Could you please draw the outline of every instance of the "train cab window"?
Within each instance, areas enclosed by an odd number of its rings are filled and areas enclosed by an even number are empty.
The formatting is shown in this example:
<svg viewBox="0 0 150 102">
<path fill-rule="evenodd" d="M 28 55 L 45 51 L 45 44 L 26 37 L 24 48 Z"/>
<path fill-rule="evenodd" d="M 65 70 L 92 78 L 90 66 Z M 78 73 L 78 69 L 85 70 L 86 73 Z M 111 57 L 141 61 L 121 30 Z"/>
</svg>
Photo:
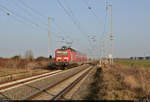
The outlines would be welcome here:
<svg viewBox="0 0 150 102">
<path fill-rule="evenodd" d="M 49 59 L 52 59 L 52 55 L 51 56 L 50 54 Z"/>
<path fill-rule="evenodd" d="M 67 56 L 68 54 L 68 52 L 66 51 L 58 51 L 57 50 L 56 55 L 60 55 L 61 56 L 62 55 Z"/>
</svg>

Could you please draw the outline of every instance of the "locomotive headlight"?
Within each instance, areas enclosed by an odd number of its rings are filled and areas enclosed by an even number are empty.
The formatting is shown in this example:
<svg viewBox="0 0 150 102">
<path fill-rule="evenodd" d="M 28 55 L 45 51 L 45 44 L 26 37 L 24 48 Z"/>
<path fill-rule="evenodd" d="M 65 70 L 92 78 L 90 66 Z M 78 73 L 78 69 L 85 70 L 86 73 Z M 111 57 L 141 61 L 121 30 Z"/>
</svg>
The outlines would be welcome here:
<svg viewBox="0 0 150 102">
<path fill-rule="evenodd" d="M 57 57 L 56 60 L 59 61 L 62 59 L 61 57 Z"/>
<path fill-rule="evenodd" d="M 61 57 L 57 57 L 57 59 L 63 59 Z"/>
<path fill-rule="evenodd" d="M 68 57 L 65 57 L 63 58 L 68 60 Z"/>
</svg>

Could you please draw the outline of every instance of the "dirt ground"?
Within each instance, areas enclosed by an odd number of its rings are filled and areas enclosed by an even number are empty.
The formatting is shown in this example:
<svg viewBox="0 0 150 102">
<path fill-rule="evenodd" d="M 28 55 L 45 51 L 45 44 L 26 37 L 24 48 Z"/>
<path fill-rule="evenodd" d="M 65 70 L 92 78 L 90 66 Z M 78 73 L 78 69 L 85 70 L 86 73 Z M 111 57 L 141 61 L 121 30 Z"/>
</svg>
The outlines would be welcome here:
<svg viewBox="0 0 150 102">
<path fill-rule="evenodd" d="M 85 99 L 90 100 L 129 100 L 146 99 L 150 99 L 150 69 L 146 68 L 136 67 L 128 67 L 118 64 L 116 64 L 111 67 L 109 66 L 101 69 L 97 67 L 97 68 L 94 69 L 86 80 L 76 93 L 74 95 L 72 99 L 75 100 L 81 100 Z"/>
<path fill-rule="evenodd" d="M 122 65 L 118 64 L 116 64 L 111 68 L 109 65 L 107 68 L 103 68 L 103 81 L 101 85 L 99 86 L 103 86 L 99 93 L 99 99 L 103 99 L 120 100 L 133 100 L 137 99 L 150 98 L 150 69 L 146 68 L 136 67 L 126 67 Z"/>
<path fill-rule="evenodd" d="M 29 77 L 35 75 L 41 74 L 46 72 L 50 72 L 52 70 L 46 69 L 46 67 L 48 64 L 48 62 L 46 61 L 39 61 L 33 60 L 31 61 L 23 59 L 18 60 L 6 59 L 3 58 L 3 60 L 1 57 L 0 62 L 0 84 L 6 82 L 22 78 Z"/>
<path fill-rule="evenodd" d="M 43 70 L 38 68 L 41 68 L 45 66 L 47 66 L 47 61 L 30 61 L 21 59 L 16 61 L 17 60 L 7 59 L 0 59 L 0 76 L 11 74 L 25 72 L 31 72 L 35 70 Z"/>
<path fill-rule="evenodd" d="M 94 72 L 95 74 L 96 72 L 96 67 L 92 68 L 94 69 L 89 73 L 89 75 L 81 85 L 79 88 L 76 92 L 77 93 L 74 93 L 73 97 L 72 95 L 72 100 L 81 100 L 85 98 L 85 96 L 89 95 L 90 93 L 89 89 L 90 85 L 93 81 Z"/>
</svg>

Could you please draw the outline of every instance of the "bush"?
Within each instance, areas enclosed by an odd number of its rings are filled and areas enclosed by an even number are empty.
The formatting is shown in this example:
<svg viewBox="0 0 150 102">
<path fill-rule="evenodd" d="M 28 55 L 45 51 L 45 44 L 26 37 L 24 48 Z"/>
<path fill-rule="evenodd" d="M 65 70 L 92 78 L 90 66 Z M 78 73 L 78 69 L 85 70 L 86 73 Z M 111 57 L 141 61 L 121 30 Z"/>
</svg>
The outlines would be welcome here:
<svg viewBox="0 0 150 102">
<path fill-rule="evenodd" d="M 48 58 L 41 56 L 37 58 L 36 57 L 36 61 L 47 61 L 48 59 Z"/>
<path fill-rule="evenodd" d="M 21 57 L 20 55 L 15 55 L 17 56 L 14 56 L 10 59 L 17 61 L 18 61 L 22 58 Z"/>
<path fill-rule="evenodd" d="M 33 54 L 31 50 L 27 50 L 25 53 L 24 58 L 28 60 L 29 61 L 33 61 L 34 59 Z"/>
<path fill-rule="evenodd" d="M 29 62 L 30 61 L 28 61 L 24 59 L 23 61 L 23 59 L 21 60 L 17 63 L 17 68 L 26 68 L 26 67 Z"/>
</svg>

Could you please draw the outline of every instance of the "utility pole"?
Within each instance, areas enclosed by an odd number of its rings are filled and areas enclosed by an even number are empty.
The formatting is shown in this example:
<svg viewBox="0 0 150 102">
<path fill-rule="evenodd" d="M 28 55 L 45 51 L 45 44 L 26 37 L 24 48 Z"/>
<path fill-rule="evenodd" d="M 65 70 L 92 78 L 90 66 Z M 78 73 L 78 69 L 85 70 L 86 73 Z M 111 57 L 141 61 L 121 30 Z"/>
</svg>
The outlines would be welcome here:
<svg viewBox="0 0 150 102">
<path fill-rule="evenodd" d="M 49 59 L 51 58 L 49 58 L 51 54 L 49 53 L 51 52 L 50 49 L 50 17 L 48 17 L 48 64 L 50 64 L 50 60 Z"/>
<path fill-rule="evenodd" d="M 106 56 L 106 46 L 107 34 L 106 30 L 107 18 L 108 5 L 108 1 L 106 0 L 105 2 L 105 6 L 106 12 L 105 17 L 104 30 L 103 35 L 104 33 L 104 39 L 103 37 L 101 44 L 102 42 L 101 49 L 101 58 L 100 63 L 101 63 L 105 64 L 106 62 L 107 57 Z"/>
<path fill-rule="evenodd" d="M 113 30 L 112 17 L 112 5 L 109 5 L 109 6 L 111 10 L 111 17 L 110 21 L 111 19 L 110 30 L 110 52 L 109 57 L 111 66 L 113 63 Z"/>
<path fill-rule="evenodd" d="M 105 61 L 107 57 L 106 56 L 106 46 L 107 34 L 106 30 L 107 18 L 108 5 L 108 0 L 106 0 L 105 4 L 106 2 L 105 6 L 106 6 L 105 10 L 106 9 L 105 21 L 104 30 L 104 43 L 103 41 L 104 45 L 103 43 L 103 49 L 104 59 Z"/>
</svg>

